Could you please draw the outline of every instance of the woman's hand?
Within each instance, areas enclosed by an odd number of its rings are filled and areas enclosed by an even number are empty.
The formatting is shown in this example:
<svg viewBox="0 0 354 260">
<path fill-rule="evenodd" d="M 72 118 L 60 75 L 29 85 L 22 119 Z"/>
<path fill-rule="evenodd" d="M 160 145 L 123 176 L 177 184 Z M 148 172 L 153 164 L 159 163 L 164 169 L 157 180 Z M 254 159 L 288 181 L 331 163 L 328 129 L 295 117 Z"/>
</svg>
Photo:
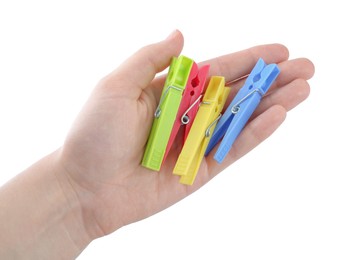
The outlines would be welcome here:
<svg viewBox="0 0 354 260">
<path fill-rule="evenodd" d="M 206 61 L 210 66 L 210 75 L 223 75 L 228 83 L 249 73 L 260 56 L 268 63 L 277 63 L 282 72 L 240 135 L 224 162 L 220 165 L 213 160 L 213 153 L 203 159 L 198 175 L 193 186 L 186 186 L 179 183 L 179 178 L 171 174 L 180 150 L 181 139 L 177 139 L 160 172 L 151 171 L 140 165 L 155 110 L 159 100 L 165 77 L 154 77 L 168 66 L 172 56 L 178 56 L 183 48 L 183 37 L 179 31 L 175 31 L 165 40 L 142 48 L 99 83 L 76 120 L 63 146 L 59 151 L 58 163 L 62 169 L 59 178 L 66 181 L 75 193 L 82 210 L 82 217 L 86 230 L 92 239 L 108 234 L 123 226 L 155 214 L 187 196 L 202 186 L 229 165 L 234 162 L 254 148 L 273 133 L 284 120 L 287 112 L 306 99 L 310 91 L 307 81 L 314 73 L 314 65 L 306 58 L 288 60 L 288 50 L 284 46 L 277 44 L 259 46 Z M 229 100 L 233 97 L 242 85 L 242 81 L 233 85 Z"/>
</svg>

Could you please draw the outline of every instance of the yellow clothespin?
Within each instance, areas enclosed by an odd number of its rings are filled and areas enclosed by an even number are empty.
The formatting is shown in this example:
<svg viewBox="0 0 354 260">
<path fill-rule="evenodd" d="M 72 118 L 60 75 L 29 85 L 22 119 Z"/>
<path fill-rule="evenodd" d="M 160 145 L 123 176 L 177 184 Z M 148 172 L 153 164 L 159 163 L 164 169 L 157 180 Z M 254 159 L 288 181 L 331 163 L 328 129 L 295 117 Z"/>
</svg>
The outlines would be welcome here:
<svg viewBox="0 0 354 260">
<path fill-rule="evenodd" d="M 208 87 L 196 116 L 195 120 L 190 131 L 186 141 L 179 156 L 176 164 L 173 173 L 181 176 L 180 183 L 192 185 L 194 181 L 205 153 L 207 147 L 217 122 L 221 115 L 221 112 L 231 88 L 225 87 L 225 81 L 224 77 L 215 76 L 210 79 Z"/>
<path fill-rule="evenodd" d="M 194 61 L 187 57 L 181 55 L 177 58 L 173 57 L 170 67 L 161 96 L 160 101 L 154 115 L 154 120 L 146 147 L 142 162 L 142 166 L 159 172 L 171 133 L 182 98 L 182 95 L 185 89 Z"/>
</svg>

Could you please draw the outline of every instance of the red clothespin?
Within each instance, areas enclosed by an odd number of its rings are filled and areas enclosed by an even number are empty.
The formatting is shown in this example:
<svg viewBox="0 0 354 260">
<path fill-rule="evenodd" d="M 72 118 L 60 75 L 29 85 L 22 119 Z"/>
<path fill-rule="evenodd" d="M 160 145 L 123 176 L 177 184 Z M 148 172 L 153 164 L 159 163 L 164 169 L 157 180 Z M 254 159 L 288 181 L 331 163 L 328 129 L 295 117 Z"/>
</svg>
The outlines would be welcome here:
<svg viewBox="0 0 354 260">
<path fill-rule="evenodd" d="M 201 66 L 203 67 L 199 68 L 198 69 L 198 65 L 194 62 L 190 73 L 186 87 L 182 96 L 182 100 L 179 107 L 174 125 L 173 126 L 164 157 L 164 161 L 165 160 L 170 150 L 180 128 L 183 126 L 184 132 L 184 138 L 183 142 L 186 140 L 198 110 L 200 103 L 202 99 L 202 95 L 208 74 L 210 65 Z"/>
</svg>

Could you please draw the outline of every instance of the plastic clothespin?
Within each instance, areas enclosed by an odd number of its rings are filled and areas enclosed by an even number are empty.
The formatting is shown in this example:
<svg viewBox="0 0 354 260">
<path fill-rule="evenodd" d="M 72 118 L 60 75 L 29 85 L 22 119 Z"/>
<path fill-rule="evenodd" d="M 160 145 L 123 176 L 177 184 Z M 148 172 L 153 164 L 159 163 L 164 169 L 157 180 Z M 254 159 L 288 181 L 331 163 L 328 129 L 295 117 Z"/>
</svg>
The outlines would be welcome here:
<svg viewBox="0 0 354 260">
<path fill-rule="evenodd" d="M 186 56 L 180 56 L 177 58 L 173 57 L 170 66 L 168 73 L 158 106 L 154 114 L 154 119 L 145 151 L 142 162 L 142 166 L 154 170 L 159 171 L 163 160 L 170 136 L 182 98 L 183 93 L 187 84 L 190 72 L 192 68 L 194 61 Z"/>
<path fill-rule="evenodd" d="M 279 74 L 280 70 L 276 64 L 271 64 L 267 65 L 264 60 L 260 58 L 246 80 L 244 86 L 239 91 L 223 115 L 218 123 L 208 146 L 206 153 L 207 156 L 213 148 L 220 140 L 223 137 L 219 147 L 214 156 L 214 158 L 218 163 L 222 162 L 230 150 L 234 142 L 241 132 L 247 122 L 259 104 L 263 96 L 268 90 Z"/>
<path fill-rule="evenodd" d="M 165 160 L 168 154 L 175 139 L 180 128 L 184 129 L 184 142 L 186 140 L 196 115 L 200 104 L 205 83 L 208 75 L 209 69 L 209 64 L 204 66 L 199 69 L 197 64 L 194 62 L 188 79 L 187 85 L 183 93 L 181 102 L 171 133 L 165 153 L 164 160 Z"/>
<path fill-rule="evenodd" d="M 222 77 L 215 76 L 210 79 L 209 84 L 198 111 L 186 141 L 179 156 L 176 164 L 174 168 L 173 173 L 181 176 L 180 183 L 191 185 L 193 184 L 203 158 L 211 136 L 218 120 L 220 118 L 222 109 L 225 103 L 231 88 L 225 87 L 225 79 Z"/>
</svg>

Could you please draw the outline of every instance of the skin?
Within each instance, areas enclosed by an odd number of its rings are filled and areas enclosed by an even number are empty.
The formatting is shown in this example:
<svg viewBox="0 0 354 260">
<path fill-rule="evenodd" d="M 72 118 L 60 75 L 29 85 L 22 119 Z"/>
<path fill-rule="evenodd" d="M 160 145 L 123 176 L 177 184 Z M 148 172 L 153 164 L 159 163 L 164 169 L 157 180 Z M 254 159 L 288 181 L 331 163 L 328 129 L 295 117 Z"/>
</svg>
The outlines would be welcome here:
<svg viewBox="0 0 354 260">
<path fill-rule="evenodd" d="M 241 86 L 244 80 L 234 81 L 250 72 L 259 57 L 263 58 L 266 63 L 277 63 L 282 72 L 234 144 L 232 149 L 223 163 L 218 165 L 213 159 L 213 152 L 202 161 L 199 173 L 192 187 L 179 184 L 179 178 L 171 174 L 178 156 L 182 136 L 177 136 L 176 142 L 159 173 L 143 168 L 140 164 L 151 125 L 164 81 L 164 77 L 156 78 L 156 74 L 168 66 L 172 56 L 178 56 L 183 49 L 183 35 L 178 31 L 174 31 L 169 37 L 162 41 L 142 48 L 115 70 L 101 80 L 94 90 L 75 121 L 64 143 L 61 147 L 32 166 L 0 188 L 0 259 L 16 258 L 37 259 L 43 258 L 54 259 L 64 259 L 77 257 L 91 241 L 108 234 L 126 225 L 148 217 L 172 205 L 198 189 L 231 164 L 250 151 L 273 133 L 285 119 L 287 111 L 295 107 L 308 97 L 310 90 L 307 80 L 314 75 L 314 65 L 306 58 L 288 60 L 289 53 L 285 46 L 278 44 L 263 45 L 205 61 L 211 68 L 209 75 L 223 75 L 232 89 L 228 103 Z"/>
</svg>

